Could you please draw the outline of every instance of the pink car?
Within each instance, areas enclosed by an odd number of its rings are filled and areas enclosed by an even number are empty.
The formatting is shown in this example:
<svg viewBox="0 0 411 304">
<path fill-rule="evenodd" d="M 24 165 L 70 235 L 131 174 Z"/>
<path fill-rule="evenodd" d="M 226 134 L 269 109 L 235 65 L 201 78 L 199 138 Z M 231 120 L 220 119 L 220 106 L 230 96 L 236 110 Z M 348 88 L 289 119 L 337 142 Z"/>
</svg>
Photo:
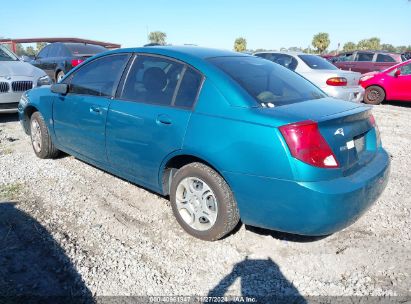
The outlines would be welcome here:
<svg viewBox="0 0 411 304">
<path fill-rule="evenodd" d="M 364 102 L 370 104 L 379 104 L 384 100 L 407 101 L 411 102 L 411 60 L 398 64 L 380 72 L 372 72 L 364 74 L 362 76 L 359 83 L 365 90 Z"/>
</svg>

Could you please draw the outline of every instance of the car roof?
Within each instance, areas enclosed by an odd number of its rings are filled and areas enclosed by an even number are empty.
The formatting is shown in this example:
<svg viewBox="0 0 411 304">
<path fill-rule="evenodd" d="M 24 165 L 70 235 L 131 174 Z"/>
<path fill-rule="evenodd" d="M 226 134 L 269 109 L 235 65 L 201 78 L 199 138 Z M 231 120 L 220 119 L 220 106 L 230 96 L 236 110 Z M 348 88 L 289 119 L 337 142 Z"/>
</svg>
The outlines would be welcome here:
<svg viewBox="0 0 411 304">
<path fill-rule="evenodd" d="M 318 54 L 309 54 L 299 51 L 261 51 L 253 53 L 254 55 L 259 54 L 265 53 L 266 54 L 281 54 L 294 56 L 303 55 L 312 55 L 316 56 Z"/>
<path fill-rule="evenodd" d="M 216 57 L 222 57 L 245 56 L 249 56 L 249 55 L 232 51 L 209 48 L 194 46 L 149 46 L 145 47 L 131 48 L 120 49 L 113 52 L 130 52 L 149 53 L 167 55 L 174 57 L 183 57 L 188 56 L 192 58 L 203 59 L 211 58 Z"/>
</svg>

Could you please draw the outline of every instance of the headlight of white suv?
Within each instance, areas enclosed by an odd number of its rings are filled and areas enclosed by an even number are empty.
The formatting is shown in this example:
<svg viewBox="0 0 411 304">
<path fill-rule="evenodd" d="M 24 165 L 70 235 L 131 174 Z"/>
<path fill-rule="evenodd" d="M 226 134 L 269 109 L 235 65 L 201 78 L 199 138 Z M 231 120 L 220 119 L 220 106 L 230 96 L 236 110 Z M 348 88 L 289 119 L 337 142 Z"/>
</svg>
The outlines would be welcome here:
<svg viewBox="0 0 411 304">
<path fill-rule="evenodd" d="M 45 75 L 41 77 L 37 80 L 37 86 L 39 87 L 45 85 L 51 85 L 52 83 L 52 81 L 49 76 Z"/>
</svg>

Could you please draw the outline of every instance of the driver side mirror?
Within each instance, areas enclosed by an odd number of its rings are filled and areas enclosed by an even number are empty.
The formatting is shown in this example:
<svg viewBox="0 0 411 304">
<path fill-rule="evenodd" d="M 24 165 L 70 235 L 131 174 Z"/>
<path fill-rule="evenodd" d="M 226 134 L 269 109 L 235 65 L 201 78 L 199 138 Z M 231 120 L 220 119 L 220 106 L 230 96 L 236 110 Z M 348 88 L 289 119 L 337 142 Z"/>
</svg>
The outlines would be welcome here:
<svg viewBox="0 0 411 304">
<path fill-rule="evenodd" d="M 51 90 L 53 93 L 65 95 L 68 93 L 69 86 L 67 84 L 61 83 L 56 83 L 51 86 Z"/>
<path fill-rule="evenodd" d="M 394 77 L 397 77 L 401 75 L 401 70 L 399 69 L 397 69 L 394 74 Z"/>
</svg>

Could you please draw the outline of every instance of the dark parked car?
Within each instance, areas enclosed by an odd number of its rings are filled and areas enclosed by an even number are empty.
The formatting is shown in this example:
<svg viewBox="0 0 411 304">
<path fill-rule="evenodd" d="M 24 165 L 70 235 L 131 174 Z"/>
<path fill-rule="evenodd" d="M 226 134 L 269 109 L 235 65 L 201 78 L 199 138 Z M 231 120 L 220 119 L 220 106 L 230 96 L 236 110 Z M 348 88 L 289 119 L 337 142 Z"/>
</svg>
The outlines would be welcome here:
<svg viewBox="0 0 411 304">
<path fill-rule="evenodd" d="M 400 54 L 384 52 L 368 51 L 357 51 L 353 52 L 342 53 L 334 59 L 334 65 L 343 70 L 348 70 L 362 73 L 362 74 L 375 71 L 380 71 L 384 70 L 405 60 L 405 58 Z"/>
<path fill-rule="evenodd" d="M 78 65 L 88 58 L 100 53 L 107 51 L 105 47 L 97 45 L 81 43 L 62 43 L 59 42 L 55 43 L 51 43 L 43 48 L 32 62 L 33 65 L 45 71 L 53 81 L 57 82 L 63 78 L 67 72 L 71 70 L 74 67 Z"/>
</svg>

